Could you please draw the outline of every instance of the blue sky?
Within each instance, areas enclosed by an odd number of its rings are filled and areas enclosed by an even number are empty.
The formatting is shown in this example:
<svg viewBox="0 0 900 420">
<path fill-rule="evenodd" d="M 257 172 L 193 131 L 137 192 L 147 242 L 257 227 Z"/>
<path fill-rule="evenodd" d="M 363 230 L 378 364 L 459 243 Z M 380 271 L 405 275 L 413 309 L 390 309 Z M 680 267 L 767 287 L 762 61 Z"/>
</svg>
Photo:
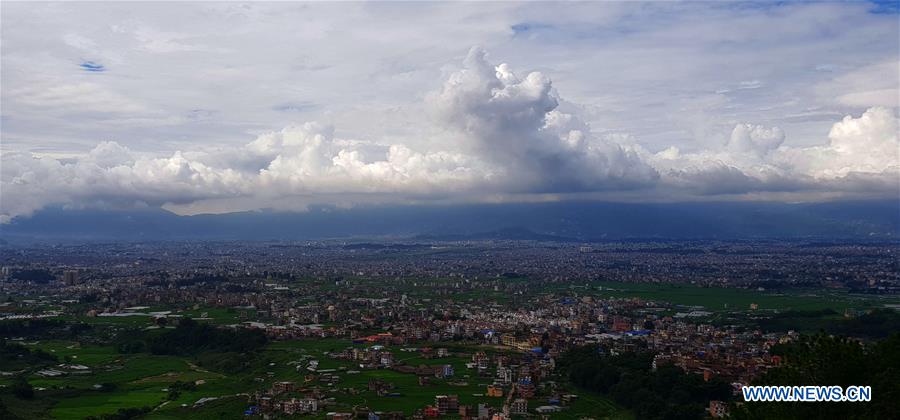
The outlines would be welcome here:
<svg viewBox="0 0 900 420">
<path fill-rule="evenodd" d="M 183 213 L 242 210 L 264 207 L 299 209 L 318 203 L 562 200 L 573 196 L 628 201 L 764 199 L 790 201 L 897 195 L 898 2 L 794 2 L 388 3 L 4 3 L 2 18 L 2 84 L 3 220 L 48 206 L 162 206 Z"/>
</svg>

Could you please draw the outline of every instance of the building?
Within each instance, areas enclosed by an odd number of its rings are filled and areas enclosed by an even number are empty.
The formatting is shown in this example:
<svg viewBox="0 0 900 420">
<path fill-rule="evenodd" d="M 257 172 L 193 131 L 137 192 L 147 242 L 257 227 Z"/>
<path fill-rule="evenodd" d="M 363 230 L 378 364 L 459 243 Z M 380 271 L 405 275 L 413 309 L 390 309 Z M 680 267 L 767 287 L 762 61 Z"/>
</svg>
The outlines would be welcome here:
<svg viewBox="0 0 900 420">
<path fill-rule="evenodd" d="M 270 392 L 273 395 L 279 395 L 285 393 L 292 392 L 295 388 L 295 383 L 288 381 L 283 381 L 281 382 L 276 382 L 272 384 Z"/>
<path fill-rule="evenodd" d="M 523 415 L 528 413 L 528 401 L 522 398 L 520 398 L 513 401 L 510 406 L 510 413 L 513 415 Z"/>
<path fill-rule="evenodd" d="M 448 364 L 449 365 L 444 365 L 440 367 L 440 369 L 436 371 L 435 376 L 439 378 L 448 378 L 453 376 L 454 375 L 454 371 L 453 366 Z"/>
<path fill-rule="evenodd" d="M 558 413 L 562 411 L 562 407 L 558 406 L 548 405 L 544 405 L 546 406 L 540 406 L 535 409 L 535 411 L 539 414 L 547 414 Z"/>
<path fill-rule="evenodd" d="M 394 357 L 392 353 L 390 352 L 385 352 L 381 353 L 380 361 L 381 365 L 386 366 L 384 367 L 389 367 L 393 366 L 394 362 Z"/>
<path fill-rule="evenodd" d="M 479 419 L 481 420 L 488 419 L 491 417 L 491 411 L 490 407 L 486 404 L 481 403 L 483 404 L 478 404 L 477 414 Z"/>
<path fill-rule="evenodd" d="M 711 417 L 716 418 L 725 418 L 728 414 L 727 408 L 727 404 L 722 401 L 712 400 L 709 405 L 709 412 Z"/>
<path fill-rule="evenodd" d="M 502 397 L 504 393 L 503 388 L 499 386 L 490 385 L 487 388 L 486 396 L 491 397 Z"/>
<path fill-rule="evenodd" d="M 78 282 L 78 272 L 74 270 L 66 270 L 63 274 L 63 280 L 64 284 L 69 285 L 76 285 Z"/>
<path fill-rule="evenodd" d="M 445 414 L 457 412 L 459 409 L 459 403 L 457 395 L 436 395 L 434 407 L 435 406 L 440 414 Z"/>
<path fill-rule="evenodd" d="M 282 408 L 283 412 L 288 415 L 300 414 L 315 413 L 318 411 L 318 400 L 311 398 L 298 399 L 293 398 L 282 402 Z"/>
<path fill-rule="evenodd" d="M 613 321 L 612 330 L 616 332 L 623 332 L 627 331 L 631 329 L 630 323 L 628 319 L 623 317 L 616 317 Z"/>
<path fill-rule="evenodd" d="M 437 407 L 431 406 L 426 406 L 423 413 L 426 418 L 434 418 L 439 417 L 441 413 L 439 411 Z"/>
<path fill-rule="evenodd" d="M 513 373 L 511 369 L 507 367 L 498 367 L 497 372 L 496 379 L 497 383 L 504 385 L 509 385 L 512 381 L 513 377 Z"/>
<path fill-rule="evenodd" d="M 521 398 L 526 399 L 533 398 L 536 392 L 536 388 L 530 377 L 526 377 L 519 381 L 516 391 Z"/>
</svg>

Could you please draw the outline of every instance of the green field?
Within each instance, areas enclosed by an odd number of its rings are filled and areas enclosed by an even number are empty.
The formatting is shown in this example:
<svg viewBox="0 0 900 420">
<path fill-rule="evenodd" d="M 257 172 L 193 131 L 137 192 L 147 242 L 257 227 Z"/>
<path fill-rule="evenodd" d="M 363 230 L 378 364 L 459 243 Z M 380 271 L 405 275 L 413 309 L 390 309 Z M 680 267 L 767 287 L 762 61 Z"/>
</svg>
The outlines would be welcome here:
<svg viewBox="0 0 900 420">
<path fill-rule="evenodd" d="M 367 347 L 344 339 L 311 339 L 272 342 L 257 356 L 253 368 L 240 372 L 211 372 L 199 367 L 189 358 L 140 354 L 118 354 L 112 347 L 83 344 L 73 341 L 54 340 L 29 343 L 29 347 L 42 349 L 74 363 L 88 366 L 92 373 L 48 378 L 31 373 L 27 378 L 37 390 L 35 400 L 21 400 L 4 393 L 2 402 L 14 415 L 24 418 L 47 418 L 76 419 L 114 413 L 121 408 L 149 407 L 154 410 L 144 417 L 153 419 L 194 418 L 241 418 L 243 412 L 249 405 L 246 394 L 270 387 L 275 381 L 294 381 L 302 385 L 307 372 L 304 368 L 298 371 L 296 362 L 314 359 L 320 362 L 319 369 L 334 369 L 341 381 L 333 388 L 315 382 L 306 386 L 320 386 L 334 401 L 327 411 L 350 411 L 356 406 L 365 406 L 377 411 L 402 411 L 408 414 L 433 402 L 435 394 L 458 394 L 461 404 L 487 403 L 500 408 L 504 399 L 481 396 L 492 379 L 478 377 L 464 366 L 473 351 L 483 350 L 482 346 L 456 346 L 450 351 L 459 352 L 442 359 L 426 359 L 416 352 L 402 352 L 399 347 L 389 347 L 396 359 L 412 366 L 453 364 L 456 374 L 451 380 L 432 378 L 428 385 L 420 386 L 416 375 L 384 369 L 362 370 L 351 361 L 329 358 L 325 353 L 350 347 Z M 552 418 L 579 418 L 586 415 L 602 418 L 629 418 L 629 413 L 602 396 L 573 392 L 583 395 L 563 413 L 555 414 Z M 379 396 L 367 389 L 368 381 L 378 378 L 392 384 L 398 396 Z M 167 388 L 176 381 L 189 382 L 201 381 L 194 390 L 184 391 L 174 400 L 169 401 Z M 205 397 L 220 398 L 197 408 L 193 407 L 194 402 Z M 111 390 L 95 390 L 95 384 L 115 384 Z M 545 404 L 539 398 L 531 402 L 536 406 Z M 3 379 L 0 384 L 9 385 L 11 380 Z"/>
<path fill-rule="evenodd" d="M 256 311 L 252 309 L 243 309 L 212 307 L 185 308 L 161 306 L 135 311 L 143 313 L 169 311 L 171 316 L 187 317 L 220 325 L 236 324 L 246 320 L 256 318 Z M 80 315 L 75 318 L 82 322 L 92 325 L 127 327 L 131 328 L 140 327 L 149 327 L 155 325 L 153 317 L 146 315 L 118 316 L 94 316 Z M 240 318 L 242 312 L 246 315 L 247 319 Z M 205 313 L 206 317 L 202 317 Z"/>
<path fill-rule="evenodd" d="M 884 308 L 888 305 L 900 304 L 900 296 L 850 294 L 843 290 L 811 289 L 794 289 L 779 291 L 761 291 L 754 289 L 707 287 L 683 284 L 629 283 L 603 281 L 591 283 L 589 288 L 576 289 L 582 293 L 600 298 L 637 298 L 662 302 L 667 302 L 677 305 L 702 307 L 709 311 L 748 311 L 751 304 L 757 304 L 760 311 L 773 310 L 783 311 L 788 310 L 811 310 L 832 309 L 839 312 L 849 309 L 862 310 L 880 308 Z"/>
</svg>

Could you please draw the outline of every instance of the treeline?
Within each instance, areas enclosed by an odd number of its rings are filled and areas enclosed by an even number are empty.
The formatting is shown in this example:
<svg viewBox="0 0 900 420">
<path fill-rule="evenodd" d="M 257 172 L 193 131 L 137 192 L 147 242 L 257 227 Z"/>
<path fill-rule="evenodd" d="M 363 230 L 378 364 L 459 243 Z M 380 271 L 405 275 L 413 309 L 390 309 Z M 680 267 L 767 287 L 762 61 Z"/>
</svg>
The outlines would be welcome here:
<svg viewBox="0 0 900 420">
<path fill-rule="evenodd" d="M 777 314 L 770 318 L 762 319 L 757 322 L 762 331 L 776 331 L 799 330 L 814 332 L 824 332 L 835 335 L 861 337 L 866 338 L 879 339 L 887 337 L 891 334 L 900 331 L 900 315 L 897 311 L 885 309 L 877 309 L 857 317 L 834 319 L 841 315 L 831 309 L 804 311 L 788 311 Z"/>
<path fill-rule="evenodd" d="M 832 386 L 868 385 L 872 387 L 871 402 L 753 402 L 734 407 L 732 417 L 736 419 L 756 419 L 761 418 L 790 419 L 896 419 L 900 414 L 900 341 L 900 333 L 868 346 L 852 339 L 822 334 L 818 334 L 790 343 L 773 346 L 771 352 L 784 358 L 782 366 L 770 370 L 756 381 L 754 385 L 809 385 Z"/>
<path fill-rule="evenodd" d="M 263 332 L 258 330 L 218 328 L 206 323 L 199 323 L 189 317 L 180 320 L 177 326 L 173 329 L 168 329 L 158 334 L 152 334 L 140 329 L 124 335 L 118 346 L 120 352 L 125 353 L 148 352 L 158 355 L 170 355 L 193 356 L 206 352 L 216 352 L 220 353 L 233 352 L 241 353 L 253 351 L 262 347 L 267 343 L 267 339 Z"/>
<path fill-rule="evenodd" d="M 4 340 L 0 340 L 0 370 L 14 370 L 19 368 L 41 366 L 55 363 L 59 360 L 55 356 L 40 349 L 30 349 L 22 345 Z"/>
<path fill-rule="evenodd" d="M 0 336 L 7 337 L 33 336 L 43 334 L 50 330 L 65 328 L 65 322 L 60 320 L 48 319 L 43 319 L 23 320 L 19 320 L 7 320 L 0 322 Z"/>
<path fill-rule="evenodd" d="M 699 419 L 705 416 L 705 410 L 710 400 L 728 401 L 733 399 L 730 385 L 717 377 L 707 382 L 699 375 L 686 372 L 677 366 L 669 365 L 658 366 L 656 370 L 652 369 L 653 354 L 648 352 L 632 353 L 625 353 L 613 356 L 606 355 L 596 346 L 584 346 L 567 351 L 560 360 L 560 367 L 566 371 L 571 381 L 581 388 L 608 395 L 617 403 L 633 411 L 637 419 Z"/>
<path fill-rule="evenodd" d="M 150 286 L 162 286 L 173 285 L 179 287 L 195 286 L 199 284 L 206 284 L 223 283 L 229 281 L 229 277 L 217 274 L 200 274 L 187 278 L 176 279 L 172 280 L 167 276 L 152 280 L 147 281 L 146 284 Z"/>
<path fill-rule="evenodd" d="M 62 338 L 74 337 L 92 328 L 90 325 L 79 322 L 69 323 L 55 319 L 19 319 L 0 321 L 0 337 L 39 337 Z"/>
<path fill-rule="evenodd" d="M 14 271 L 10 274 L 10 278 L 14 280 L 27 281 L 42 284 L 48 283 L 56 280 L 56 277 L 49 271 L 45 269 L 24 269 Z"/>
<path fill-rule="evenodd" d="M 883 309 L 876 309 L 870 313 L 857 317 L 848 319 L 834 325 L 834 329 L 829 330 L 832 334 L 847 335 L 851 335 L 857 337 L 880 338 L 885 338 L 894 333 L 900 332 L 900 313 L 893 310 Z"/>
<path fill-rule="evenodd" d="M 115 413 L 96 416 L 92 416 L 86 417 L 86 420 L 129 420 L 143 417 L 143 416 L 152 411 L 152 407 L 146 406 L 145 407 L 135 408 L 125 408 L 117 410 Z"/>
</svg>

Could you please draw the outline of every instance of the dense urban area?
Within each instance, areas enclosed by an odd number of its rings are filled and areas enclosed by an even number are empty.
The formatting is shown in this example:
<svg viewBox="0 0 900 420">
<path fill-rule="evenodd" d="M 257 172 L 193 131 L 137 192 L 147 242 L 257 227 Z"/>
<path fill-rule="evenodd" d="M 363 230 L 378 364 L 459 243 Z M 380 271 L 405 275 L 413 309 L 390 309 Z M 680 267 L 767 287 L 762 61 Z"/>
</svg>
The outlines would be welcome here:
<svg viewBox="0 0 900 420">
<path fill-rule="evenodd" d="M 900 324 L 900 244 L 887 242 L 737 241 L 633 241 L 589 243 L 499 240 L 463 241 L 204 242 L 4 244 L 0 256 L 0 357 L 0 418 L 276 418 L 304 416 L 333 419 L 461 418 L 466 419 L 551 418 L 741 418 L 780 417 L 889 418 L 897 413 L 889 395 L 900 395 L 896 379 Z M 824 377 L 833 385 L 872 385 L 873 401 L 853 406 L 744 403 L 738 394 L 742 384 L 817 384 Z"/>
</svg>

